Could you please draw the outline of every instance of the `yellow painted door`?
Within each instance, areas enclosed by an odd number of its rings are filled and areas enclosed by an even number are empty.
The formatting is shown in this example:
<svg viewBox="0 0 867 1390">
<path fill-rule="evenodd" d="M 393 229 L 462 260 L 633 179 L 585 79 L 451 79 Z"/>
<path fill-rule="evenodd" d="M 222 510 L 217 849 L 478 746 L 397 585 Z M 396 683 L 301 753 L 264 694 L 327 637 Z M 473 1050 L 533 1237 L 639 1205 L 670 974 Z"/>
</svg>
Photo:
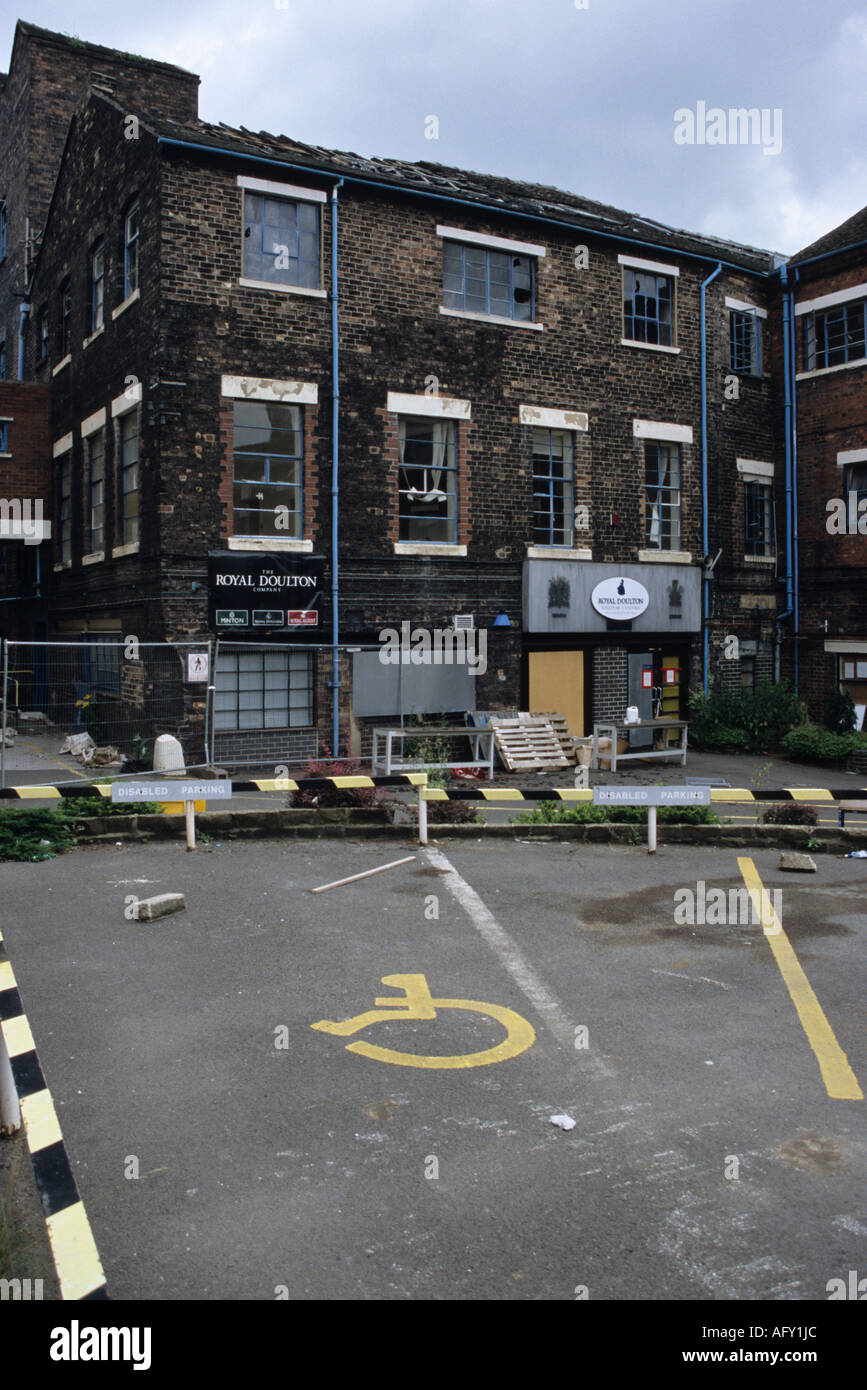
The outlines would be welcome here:
<svg viewBox="0 0 867 1390">
<path fill-rule="evenodd" d="M 529 653 L 529 713 L 560 713 L 564 715 L 570 734 L 576 737 L 584 737 L 584 651 L 546 651 Z"/>
</svg>

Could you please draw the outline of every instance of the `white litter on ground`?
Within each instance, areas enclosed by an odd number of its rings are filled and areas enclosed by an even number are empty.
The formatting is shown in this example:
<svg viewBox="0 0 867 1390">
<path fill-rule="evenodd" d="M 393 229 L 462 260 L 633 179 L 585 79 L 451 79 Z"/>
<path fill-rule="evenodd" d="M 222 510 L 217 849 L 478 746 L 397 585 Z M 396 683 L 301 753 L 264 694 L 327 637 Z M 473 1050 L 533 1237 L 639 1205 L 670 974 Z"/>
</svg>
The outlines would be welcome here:
<svg viewBox="0 0 867 1390">
<path fill-rule="evenodd" d="M 564 1114 L 559 1115 L 554 1115 L 550 1117 L 550 1123 L 557 1126 L 566 1131 L 572 1130 L 575 1126 L 576 1122 L 573 1118 Z"/>
</svg>

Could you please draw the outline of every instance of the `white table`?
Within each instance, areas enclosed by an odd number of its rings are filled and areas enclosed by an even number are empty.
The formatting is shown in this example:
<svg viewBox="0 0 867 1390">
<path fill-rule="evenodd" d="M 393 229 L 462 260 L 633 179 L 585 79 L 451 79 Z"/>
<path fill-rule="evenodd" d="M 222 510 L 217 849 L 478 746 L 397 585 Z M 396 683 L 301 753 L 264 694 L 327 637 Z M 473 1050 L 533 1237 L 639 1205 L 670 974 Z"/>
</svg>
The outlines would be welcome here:
<svg viewBox="0 0 867 1390">
<path fill-rule="evenodd" d="M 686 766 L 688 726 L 686 722 L 662 717 L 630 723 L 623 721 L 594 721 L 593 729 L 592 768 L 598 770 L 600 757 L 610 760 L 610 771 L 616 772 L 618 762 L 650 758 L 657 759 L 678 758 L 682 766 Z M 681 731 L 681 744 L 675 748 L 651 749 L 621 754 L 617 753 L 617 735 L 619 730 L 632 730 L 637 729 L 668 729 Z M 608 737 L 611 743 L 610 752 L 598 750 L 600 737 Z"/>
<path fill-rule="evenodd" d="M 393 773 L 419 771 L 432 764 L 430 760 L 407 759 L 402 750 L 396 756 L 394 748 L 395 741 L 415 738 L 428 739 L 459 736 L 469 739 L 473 753 L 472 759 L 463 758 L 452 762 L 435 762 L 435 766 L 450 768 L 478 767 L 487 769 L 489 781 L 494 779 L 494 730 L 470 728 L 466 726 L 447 727 L 425 726 L 405 728 L 375 727 L 372 732 L 372 766 L 374 775 L 392 775 Z M 380 748 L 380 740 L 384 740 L 384 752 Z M 483 752 L 484 743 L 487 751 Z"/>
</svg>

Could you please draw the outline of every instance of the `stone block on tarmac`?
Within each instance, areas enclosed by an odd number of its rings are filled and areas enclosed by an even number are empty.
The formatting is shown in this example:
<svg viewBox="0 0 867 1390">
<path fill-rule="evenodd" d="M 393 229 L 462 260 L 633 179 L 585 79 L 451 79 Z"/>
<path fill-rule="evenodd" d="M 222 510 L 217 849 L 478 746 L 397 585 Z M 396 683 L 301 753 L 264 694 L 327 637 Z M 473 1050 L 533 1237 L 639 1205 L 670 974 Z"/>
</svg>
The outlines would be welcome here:
<svg viewBox="0 0 867 1390">
<path fill-rule="evenodd" d="M 784 870 L 806 872 L 817 872 L 817 867 L 811 856 L 805 853 L 789 852 L 782 852 L 778 868 Z"/>
<path fill-rule="evenodd" d="M 172 913 L 184 911 L 186 907 L 184 895 L 179 893 L 166 893 L 147 899 L 139 900 L 136 906 L 136 920 L 143 921 L 150 921 Z"/>
</svg>

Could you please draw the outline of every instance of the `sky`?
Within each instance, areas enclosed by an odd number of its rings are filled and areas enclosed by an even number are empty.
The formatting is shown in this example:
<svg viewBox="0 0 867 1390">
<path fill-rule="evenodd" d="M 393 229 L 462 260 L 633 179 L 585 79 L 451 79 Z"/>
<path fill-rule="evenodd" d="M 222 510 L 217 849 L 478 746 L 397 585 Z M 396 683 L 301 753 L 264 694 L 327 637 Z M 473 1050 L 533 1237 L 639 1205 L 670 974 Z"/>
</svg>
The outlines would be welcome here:
<svg viewBox="0 0 867 1390">
<path fill-rule="evenodd" d="M 153 0 L 133 7 L 97 0 L 21 0 L 0 19 L 0 64 L 7 68 L 16 18 L 102 44 L 177 64 L 201 74 L 200 115 L 206 120 L 291 136 L 303 142 L 365 155 L 429 161 L 554 186 L 684 229 L 792 255 L 867 205 L 867 13 L 862 0 L 458 0 L 200 0 Z M 740 107 L 765 113 L 752 144 L 727 113 Z"/>
</svg>

